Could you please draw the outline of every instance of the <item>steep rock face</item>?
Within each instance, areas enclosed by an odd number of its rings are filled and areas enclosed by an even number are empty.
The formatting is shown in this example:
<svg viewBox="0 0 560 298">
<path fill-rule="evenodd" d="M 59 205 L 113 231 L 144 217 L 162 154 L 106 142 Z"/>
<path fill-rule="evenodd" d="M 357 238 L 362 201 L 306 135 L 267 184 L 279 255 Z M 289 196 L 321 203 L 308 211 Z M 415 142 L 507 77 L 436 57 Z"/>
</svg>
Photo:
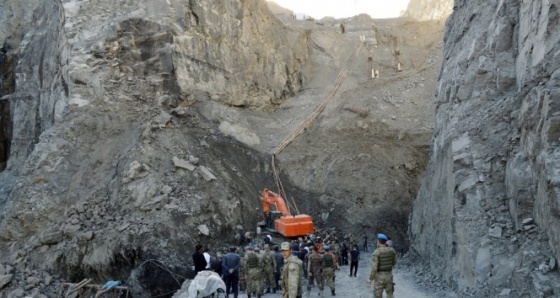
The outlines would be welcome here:
<svg viewBox="0 0 560 298">
<path fill-rule="evenodd" d="M 63 111 L 67 104 L 68 88 L 66 81 L 66 61 L 68 57 L 68 50 L 64 33 L 62 27 L 64 20 L 64 15 L 61 4 L 56 1 L 45 2 L 41 1 L 9 2 L 2 3 L 6 13 L 1 20 L 3 25 L 0 31 L 0 40 L 2 44 L 2 51 L 0 59 L 1 74 L 4 79 L 0 81 L 1 111 L 2 145 L 4 149 L 3 156 L 8 161 L 7 168 L 15 171 L 25 162 L 42 132 L 61 120 Z"/>
<path fill-rule="evenodd" d="M 410 232 L 413 249 L 428 262 L 435 273 L 456 286 L 464 293 L 475 293 L 480 296 L 494 297 L 503 291 L 512 290 L 512 296 L 535 295 L 560 296 L 559 278 L 556 273 L 549 273 L 560 257 L 559 153 L 558 114 L 559 58 L 557 54 L 560 40 L 557 5 L 551 2 L 522 1 L 518 2 L 456 1 L 456 10 L 448 21 L 445 42 L 445 59 L 437 91 L 437 116 L 430 163 L 411 215 Z"/>
<path fill-rule="evenodd" d="M 212 239 L 232 240 L 236 225 L 254 226 L 259 217 L 258 192 L 268 176 L 268 159 L 219 133 L 214 123 L 197 113 L 196 104 L 211 101 L 230 106 L 270 107 L 299 89 L 304 80 L 300 67 L 305 63 L 308 50 L 306 32 L 287 30 L 271 15 L 263 1 L 108 1 L 6 1 L 2 4 L 10 18 L 3 18 L 0 32 L 6 53 L 2 58 L 10 68 L 2 68 L 2 111 L 9 107 L 10 113 L 1 113 L 2 130 L 12 133 L 3 140 L 10 143 L 8 166 L 1 174 L 0 221 L 0 258 L 20 267 L 13 273 L 16 280 L 25 280 L 25 270 L 49 269 L 69 280 L 91 277 L 99 280 L 131 278 L 136 297 L 160 295 L 179 285 L 164 278 L 156 265 L 139 267 L 144 260 L 156 258 L 183 277 L 192 272 L 184 262 L 185 252 L 200 241 L 208 242 Z"/>
<path fill-rule="evenodd" d="M 118 9 L 113 11 L 113 1 L 84 2 L 80 1 L 65 1 L 64 5 L 67 17 L 66 27 L 75 51 L 69 70 L 74 84 L 72 100 L 78 103 L 96 98 L 115 100 L 111 95 L 114 85 L 106 82 L 108 78 L 115 82 L 120 82 L 130 76 L 144 76 L 146 83 L 154 86 L 154 91 L 162 93 L 173 91 L 183 100 L 190 103 L 211 100 L 230 105 L 261 107 L 281 101 L 298 90 L 305 79 L 299 70 L 307 56 L 307 42 L 305 34 L 287 30 L 271 15 L 263 1 L 252 0 L 238 1 L 152 1 L 123 1 Z M 117 64 L 119 69 L 99 67 L 100 63 Z M 174 90 L 155 90 L 175 84 Z"/>
<path fill-rule="evenodd" d="M 403 16 L 407 17 L 411 17 L 420 21 L 435 20 L 442 19 L 446 18 L 452 13 L 454 4 L 454 0 L 411 0 Z"/>
</svg>

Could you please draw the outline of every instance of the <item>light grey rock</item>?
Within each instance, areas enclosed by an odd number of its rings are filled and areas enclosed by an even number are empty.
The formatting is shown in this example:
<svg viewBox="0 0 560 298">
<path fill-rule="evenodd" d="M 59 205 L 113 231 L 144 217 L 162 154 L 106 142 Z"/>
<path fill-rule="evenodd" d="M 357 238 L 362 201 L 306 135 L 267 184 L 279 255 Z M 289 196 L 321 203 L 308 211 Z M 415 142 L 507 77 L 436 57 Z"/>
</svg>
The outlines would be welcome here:
<svg viewBox="0 0 560 298">
<path fill-rule="evenodd" d="M 3 289 L 11 280 L 13 276 L 13 274 L 8 274 L 6 275 L 0 275 L 0 289 Z"/>
<path fill-rule="evenodd" d="M 199 158 L 196 157 L 192 155 L 190 155 L 188 156 L 188 160 L 191 164 L 196 165 L 200 164 L 199 163 Z"/>
<path fill-rule="evenodd" d="M 33 288 L 37 286 L 41 281 L 42 283 L 42 279 L 37 277 L 31 276 L 29 277 L 27 277 L 26 281 L 27 285 Z"/>
<path fill-rule="evenodd" d="M 129 228 L 130 226 L 130 222 L 129 224 L 128 222 L 123 224 L 116 229 L 120 232 L 121 232 Z"/>
<path fill-rule="evenodd" d="M 207 168 L 203 166 L 199 166 L 198 170 L 202 177 L 207 181 L 212 181 L 217 180 L 217 179 L 211 171 Z"/>
<path fill-rule="evenodd" d="M 177 157 L 173 157 L 172 161 L 173 161 L 175 167 L 182 168 L 190 171 L 194 171 L 196 168 L 196 166 L 185 160 L 181 159 L 180 159 Z"/>
<path fill-rule="evenodd" d="M 75 236 L 77 232 L 81 229 L 81 225 L 77 224 L 76 225 L 72 225 L 68 224 L 69 225 L 66 225 L 63 231 L 65 235 L 69 235 L 70 237 Z"/>
<path fill-rule="evenodd" d="M 503 289 L 502 290 L 499 294 L 499 296 L 509 296 L 511 292 L 511 289 L 507 288 Z"/>
<path fill-rule="evenodd" d="M 0 262 L 0 275 L 3 275 L 7 273 L 5 268 Z"/>
<path fill-rule="evenodd" d="M 557 262 L 555 258 L 550 258 L 548 267 L 549 265 L 550 270 L 554 270 L 557 269 Z"/>
<path fill-rule="evenodd" d="M 208 227 L 204 224 L 202 224 L 197 227 L 197 228 L 200 234 L 207 236 L 211 235 L 210 234 L 210 231 Z"/>
<path fill-rule="evenodd" d="M 532 225 L 534 223 L 534 219 L 532 218 L 527 218 L 523 220 L 522 223 L 523 226 Z"/>
<path fill-rule="evenodd" d="M 62 232 L 58 231 L 60 232 L 55 232 L 44 234 L 40 237 L 41 244 L 42 243 L 47 245 L 51 245 L 59 243 L 63 239 L 63 235 Z"/>
<path fill-rule="evenodd" d="M 53 277 L 47 274 L 44 278 L 44 282 L 45 286 L 49 286 L 52 282 L 53 281 Z"/>
<path fill-rule="evenodd" d="M 144 165 L 137 161 L 133 161 L 129 166 L 129 170 L 126 174 L 126 178 L 127 178 L 126 182 L 145 177 L 149 174 L 149 167 L 145 165 Z"/>
<path fill-rule="evenodd" d="M 166 195 L 170 194 L 171 193 L 173 189 L 172 187 L 168 185 L 164 185 L 161 190 L 161 194 Z"/>
<path fill-rule="evenodd" d="M 489 229 L 488 233 L 490 237 L 499 238 L 503 237 L 502 236 L 503 231 L 501 227 L 496 225 L 495 227 L 489 228 Z"/>
<path fill-rule="evenodd" d="M 10 298 L 20 298 L 24 297 L 25 291 L 24 289 L 20 287 L 14 290 L 9 293 L 8 293 L 7 297 Z"/>
<path fill-rule="evenodd" d="M 420 21 L 426 21 L 431 20 L 446 19 L 453 11 L 453 0 L 411 0 L 409 3 L 403 16 L 407 17 L 411 17 L 416 19 Z"/>
<path fill-rule="evenodd" d="M 155 125 L 160 128 L 165 128 L 167 125 L 171 120 L 171 115 L 166 112 L 162 112 L 152 120 Z"/>
<path fill-rule="evenodd" d="M 78 234 L 78 237 L 79 241 L 84 242 L 88 241 L 92 239 L 93 239 L 93 235 L 94 235 L 93 231 L 89 231 L 85 232 Z"/>
</svg>

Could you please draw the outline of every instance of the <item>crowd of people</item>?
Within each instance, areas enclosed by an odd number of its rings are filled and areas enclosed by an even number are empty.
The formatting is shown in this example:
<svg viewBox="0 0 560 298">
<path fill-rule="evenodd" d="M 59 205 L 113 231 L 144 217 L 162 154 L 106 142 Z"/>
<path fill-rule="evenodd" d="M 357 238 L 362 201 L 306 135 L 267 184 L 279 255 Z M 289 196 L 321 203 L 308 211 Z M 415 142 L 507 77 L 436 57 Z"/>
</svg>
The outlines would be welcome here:
<svg viewBox="0 0 560 298">
<path fill-rule="evenodd" d="M 244 247 L 242 252 L 238 246 L 232 246 L 224 257 L 219 254 L 215 257 L 210 257 L 207 246 L 197 245 L 192 256 L 196 273 L 203 270 L 212 270 L 221 276 L 226 285 L 226 298 L 230 295 L 237 298 L 240 291 L 246 291 L 248 298 L 261 297 L 265 294 L 282 291 L 283 297 L 292 298 L 298 298 L 303 296 L 303 280 L 307 280 L 306 294 L 310 296 L 313 286 L 317 287 L 321 297 L 326 285 L 329 289 L 332 296 L 336 295 L 335 283 L 336 273 L 343 266 L 349 266 L 349 277 L 356 277 L 361 253 L 368 250 L 367 236 L 364 235 L 361 251 L 358 244 L 351 235 L 346 236 L 341 239 L 327 232 L 299 238 L 290 242 L 285 242 L 278 246 L 273 246 L 270 234 L 262 237 L 245 237 L 238 243 Z M 393 296 L 393 289 L 391 269 L 396 264 L 396 253 L 391 247 L 392 243 L 388 237 L 379 233 L 376 237 L 376 244 L 377 248 L 372 255 L 372 261 L 373 267 L 368 280 L 369 284 L 375 280 L 374 298 L 381 297 L 381 293 L 385 289 L 389 298 Z"/>
</svg>

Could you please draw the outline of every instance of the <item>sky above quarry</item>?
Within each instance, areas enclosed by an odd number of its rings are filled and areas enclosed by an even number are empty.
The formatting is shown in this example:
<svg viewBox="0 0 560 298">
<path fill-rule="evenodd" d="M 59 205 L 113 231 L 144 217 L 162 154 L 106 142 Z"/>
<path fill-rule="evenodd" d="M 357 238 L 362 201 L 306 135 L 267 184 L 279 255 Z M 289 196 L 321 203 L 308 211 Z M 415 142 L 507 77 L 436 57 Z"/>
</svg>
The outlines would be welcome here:
<svg viewBox="0 0 560 298">
<path fill-rule="evenodd" d="M 389 18 L 398 17 L 401 12 L 405 10 L 410 0 L 272 0 L 281 6 L 289 9 L 296 13 L 304 13 L 318 19 L 328 16 L 339 18 L 351 17 L 363 13 L 367 13 L 373 18 Z"/>
</svg>

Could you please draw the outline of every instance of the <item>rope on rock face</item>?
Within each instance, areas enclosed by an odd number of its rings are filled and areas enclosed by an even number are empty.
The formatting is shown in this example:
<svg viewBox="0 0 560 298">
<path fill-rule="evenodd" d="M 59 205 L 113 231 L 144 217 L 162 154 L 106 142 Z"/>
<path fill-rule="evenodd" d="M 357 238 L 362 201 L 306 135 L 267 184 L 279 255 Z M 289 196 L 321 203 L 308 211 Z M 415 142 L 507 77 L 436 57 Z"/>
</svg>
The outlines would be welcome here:
<svg viewBox="0 0 560 298">
<path fill-rule="evenodd" d="M 346 78 L 349 71 L 347 67 L 344 67 L 339 73 L 331 89 L 317 108 L 299 125 L 287 135 L 284 139 L 272 152 L 272 168 L 274 177 L 278 191 L 283 198 L 287 201 L 287 197 L 282 184 L 275 161 L 276 157 L 300 134 L 314 122 L 315 120 L 324 110 Z M 360 44 L 355 52 L 352 56 L 348 58 L 346 65 L 359 54 L 364 46 L 364 42 Z M 300 213 L 292 196 L 292 202 L 298 214 Z"/>
</svg>

